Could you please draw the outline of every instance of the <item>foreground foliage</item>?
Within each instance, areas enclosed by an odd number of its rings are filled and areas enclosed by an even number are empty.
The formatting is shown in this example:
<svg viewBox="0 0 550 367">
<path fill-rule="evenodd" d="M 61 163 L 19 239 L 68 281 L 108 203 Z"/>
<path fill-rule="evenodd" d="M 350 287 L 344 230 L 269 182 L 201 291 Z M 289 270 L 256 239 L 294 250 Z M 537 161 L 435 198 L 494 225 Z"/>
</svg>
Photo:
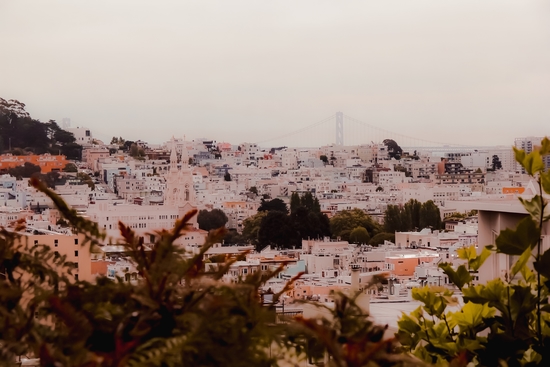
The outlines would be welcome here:
<svg viewBox="0 0 550 367">
<path fill-rule="evenodd" d="M 204 247 L 196 255 L 186 253 L 174 243 L 185 231 L 195 211 L 176 221 L 174 228 L 155 232 L 155 243 L 149 247 L 126 224 L 119 223 L 123 246 L 141 278 L 133 283 L 99 277 L 94 284 L 75 280 L 71 274 L 73 265 L 46 246 L 27 243 L 21 223 L 14 233 L 1 229 L 0 238 L 0 364 L 13 366 L 18 356 L 39 357 L 41 366 L 254 366 L 293 365 L 309 354 L 312 359 L 330 360 L 332 366 L 397 366 L 416 365 L 417 361 L 396 352 L 395 340 L 382 340 L 384 328 L 378 327 L 355 305 L 353 297 L 342 294 L 335 296 L 336 301 L 329 317 L 314 319 L 285 320 L 277 322 L 274 308 L 261 303 L 261 286 L 279 271 L 253 273 L 235 283 L 221 282 L 233 262 L 221 263 L 212 268 L 204 266 L 203 257 L 209 246 L 223 237 L 223 230 L 212 231 Z M 68 223 L 86 238 L 83 245 L 93 251 L 105 241 L 105 236 L 96 224 L 76 215 L 61 199 L 36 179 L 32 182 L 53 200 Z M 282 293 L 292 286 L 291 281 L 284 290 L 272 296 L 275 304 Z"/>
<path fill-rule="evenodd" d="M 412 291 L 414 298 L 424 304 L 409 315 L 404 315 L 399 322 L 400 329 L 397 335 L 404 348 L 427 362 L 443 365 L 465 366 L 469 363 L 482 366 L 550 366 L 550 306 L 548 302 L 550 291 L 550 250 L 542 251 L 542 229 L 550 218 L 547 199 L 539 193 L 529 200 L 520 199 L 529 215 L 519 222 L 515 230 L 507 229 L 502 231 L 496 239 L 494 247 L 488 246 L 478 252 L 474 246 L 458 250 L 458 256 L 466 262 L 456 269 L 447 264 L 440 265 L 451 281 L 463 294 L 462 302 L 450 291 L 442 287 L 426 287 Z M 528 154 L 520 150 L 515 150 L 516 159 L 522 166 L 538 183 L 539 192 L 550 194 L 550 172 L 545 170 L 542 157 L 550 154 L 550 141 L 545 138 L 540 149 Z M 475 285 L 473 276 L 490 256 L 503 256 L 499 254 L 509 255 L 514 261 L 504 279 L 495 279 L 483 284 Z"/>
</svg>

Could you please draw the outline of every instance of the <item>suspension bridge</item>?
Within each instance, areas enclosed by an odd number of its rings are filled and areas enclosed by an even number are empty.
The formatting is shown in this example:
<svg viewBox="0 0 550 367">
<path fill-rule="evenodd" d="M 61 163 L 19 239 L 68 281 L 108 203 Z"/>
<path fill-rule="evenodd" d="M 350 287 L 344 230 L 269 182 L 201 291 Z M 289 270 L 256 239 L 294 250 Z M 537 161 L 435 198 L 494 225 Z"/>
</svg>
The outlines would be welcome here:
<svg viewBox="0 0 550 367">
<path fill-rule="evenodd" d="M 317 147 L 325 145 L 349 146 L 373 143 L 381 143 L 386 139 L 391 139 L 396 141 L 401 147 L 412 148 L 421 148 L 425 150 L 437 150 L 445 147 L 446 150 L 457 150 L 466 149 L 470 146 L 447 142 L 436 141 L 424 138 L 409 136 L 405 134 L 389 130 L 389 128 L 382 128 L 351 117 L 341 112 L 337 113 L 307 126 L 256 142 L 263 147 L 271 146 L 306 147 Z"/>
</svg>

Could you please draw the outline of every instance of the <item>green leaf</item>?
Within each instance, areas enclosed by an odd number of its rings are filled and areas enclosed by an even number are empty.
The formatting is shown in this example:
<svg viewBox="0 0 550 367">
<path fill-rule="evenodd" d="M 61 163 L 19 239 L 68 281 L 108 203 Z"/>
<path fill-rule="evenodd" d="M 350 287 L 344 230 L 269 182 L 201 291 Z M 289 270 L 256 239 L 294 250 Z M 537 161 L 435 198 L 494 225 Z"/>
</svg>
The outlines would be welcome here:
<svg viewBox="0 0 550 367">
<path fill-rule="evenodd" d="M 415 319 L 404 313 L 403 313 L 401 318 L 398 322 L 399 330 L 403 330 L 408 332 L 411 333 L 415 333 L 421 330 L 418 319 Z"/>
<path fill-rule="evenodd" d="M 499 236 L 496 239 L 496 244 L 497 252 L 512 255 L 522 255 L 527 248 L 534 248 L 536 245 L 540 237 L 540 231 L 534 222 L 529 216 L 520 221 L 516 229 L 516 230 L 507 229 L 500 232 Z"/>
<path fill-rule="evenodd" d="M 449 263 L 443 263 L 439 265 L 439 266 L 449 278 L 450 281 L 454 284 L 461 290 L 464 286 L 472 281 L 472 277 L 464 265 L 460 265 L 455 271 Z"/>
<path fill-rule="evenodd" d="M 495 309 L 489 306 L 487 303 L 483 304 L 479 304 L 468 302 L 462 308 L 462 310 L 451 314 L 452 318 L 456 323 L 458 325 L 467 328 L 474 328 L 482 324 L 484 319 L 493 317 L 495 313 Z"/>
<path fill-rule="evenodd" d="M 549 279 L 550 279 L 550 250 L 546 250 L 542 255 L 534 264 L 534 268 L 542 275 Z"/>
<path fill-rule="evenodd" d="M 502 298 L 506 287 L 502 280 L 499 278 L 487 282 L 485 285 L 481 284 L 473 287 L 464 288 L 463 291 L 464 300 L 482 304 L 489 302 L 489 305 L 494 306 L 494 304 L 502 302 Z"/>
<path fill-rule="evenodd" d="M 457 254 L 458 258 L 469 261 L 477 256 L 477 252 L 474 244 L 473 246 L 465 247 L 457 249 Z"/>
<path fill-rule="evenodd" d="M 531 248 L 527 248 L 513 266 L 510 271 L 510 277 L 511 279 L 520 271 L 525 267 L 531 255 Z"/>
<path fill-rule="evenodd" d="M 532 152 L 526 155 L 521 164 L 529 175 L 534 176 L 536 173 L 544 171 L 545 167 L 540 152 L 537 150 L 533 150 Z"/>
<path fill-rule="evenodd" d="M 480 270 L 479 269 L 490 255 L 491 255 L 491 251 L 486 247 L 484 247 L 481 252 L 479 256 L 477 256 L 469 261 L 469 265 L 471 270 L 476 271 Z"/>
<path fill-rule="evenodd" d="M 448 304 L 454 301 L 453 297 L 453 292 L 446 288 L 441 286 L 427 286 L 420 288 L 414 288 L 412 291 L 412 298 L 424 303 L 423 309 L 431 316 L 436 316 L 440 319 Z M 429 322 L 431 321 L 427 320 L 425 321 Z"/>
<path fill-rule="evenodd" d="M 536 195 L 530 200 L 524 199 L 520 197 L 519 199 L 522 204 L 527 211 L 531 216 L 537 226 L 540 220 L 540 215 L 542 211 L 542 202 L 541 197 L 540 195 Z"/>
<path fill-rule="evenodd" d="M 524 150 L 519 149 L 515 147 L 513 147 L 514 152 L 516 161 L 522 165 L 523 167 L 523 162 L 525 158 L 526 154 Z"/>
</svg>

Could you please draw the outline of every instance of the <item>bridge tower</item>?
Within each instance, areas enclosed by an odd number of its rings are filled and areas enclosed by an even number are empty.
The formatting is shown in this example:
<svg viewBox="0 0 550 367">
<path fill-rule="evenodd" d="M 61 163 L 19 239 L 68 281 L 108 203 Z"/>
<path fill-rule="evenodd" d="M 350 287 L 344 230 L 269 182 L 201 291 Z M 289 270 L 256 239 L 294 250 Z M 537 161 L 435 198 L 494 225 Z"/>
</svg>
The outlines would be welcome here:
<svg viewBox="0 0 550 367">
<path fill-rule="evenodd" d="M 343 146 L 344 144 L 344 129 L 343 124 L 344 120 L 342 112 L 337 112 L 336 115 L 336 134 L 335 145 L 338 146 Z"/>
</svg>

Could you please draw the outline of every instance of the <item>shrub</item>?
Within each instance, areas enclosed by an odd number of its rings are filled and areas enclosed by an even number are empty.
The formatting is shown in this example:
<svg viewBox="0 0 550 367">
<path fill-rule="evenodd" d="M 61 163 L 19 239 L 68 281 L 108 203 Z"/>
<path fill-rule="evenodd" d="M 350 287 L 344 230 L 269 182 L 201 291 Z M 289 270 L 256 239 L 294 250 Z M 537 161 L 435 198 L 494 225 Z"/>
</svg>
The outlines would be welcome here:
<svg viewBox="0 0 550 367">
<path fill-rule="evenodd" d="M 462 293 L 464 302 L 460 303 L 450 290 L 440 287 L 426 287 L 413 290 L 413 298 L 424 304 L 409 315 L 404 315 L 399 322 L 400 331 L 396 334 L 404 349 L 430 363 L 459 365 L 500 366 L 550 366 L 550 308 L 548 301 L 550 290 L 550 250 L 542 251 L 542 228 L 549 219 L 547 198 L 536 194 L 531 200 L 519 198 L 529 215 L 520 222 L 515 230 L 508 229 L 501 231 L 495 242 L 495 246 L 487 246 L 478 252 L 474 246 L 458 250 L 458 256 L 466 262 L 456 269 L 445 263 L 440 265 L 451 281 Z M 527 154 L 514 148 L 516 159 L 528 173 L 537 181 L 540 192 L 550 194 L 550 172 L 545 170 L 542 158 L 550 153 L 550 141 L 545 138 L 540 149 Z M 478 271 L 484 262 L 492 253 L 505 254 L 516 259 L 504 279 L 495 279 L 484 284 L 474 285 L 471 273 Z M 460 304 L 464 305 L 457 310 L 453 310 Z"/>
</svg>

